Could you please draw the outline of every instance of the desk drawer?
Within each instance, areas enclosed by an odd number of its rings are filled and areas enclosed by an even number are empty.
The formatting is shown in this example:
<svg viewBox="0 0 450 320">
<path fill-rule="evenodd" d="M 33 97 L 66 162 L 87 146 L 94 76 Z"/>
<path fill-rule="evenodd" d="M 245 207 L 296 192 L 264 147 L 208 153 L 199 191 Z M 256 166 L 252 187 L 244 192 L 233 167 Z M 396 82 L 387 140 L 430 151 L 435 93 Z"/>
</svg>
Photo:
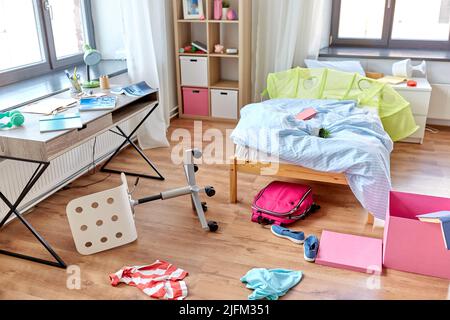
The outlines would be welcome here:
<svg viewBox="0 0 450 320">
<path fill-rule="evenodd" d="M 74 147 L 83 143 L 93 138 L 106 129 L 112 126 L 112 114 L 108 114 L 91 122 L 90 122 L 85 125 L 85 128 L 78 130 L 72 130 L 67 133 L 47 142 L 46 147 L 47 155 L 50 160 L 60 155 L 67 150 L 70 146 Z"/>
<path fill-rule="evenodd" d="M 111 127 L 113 123 L 112 118 L 112 114 L 108 114 L 104 116 L 86 124 L 85 128 L 78 130 L 78 141 L 81 142 L 91 139 L 95 136 L 100 132 L 106 129 Z"/>
</svg>

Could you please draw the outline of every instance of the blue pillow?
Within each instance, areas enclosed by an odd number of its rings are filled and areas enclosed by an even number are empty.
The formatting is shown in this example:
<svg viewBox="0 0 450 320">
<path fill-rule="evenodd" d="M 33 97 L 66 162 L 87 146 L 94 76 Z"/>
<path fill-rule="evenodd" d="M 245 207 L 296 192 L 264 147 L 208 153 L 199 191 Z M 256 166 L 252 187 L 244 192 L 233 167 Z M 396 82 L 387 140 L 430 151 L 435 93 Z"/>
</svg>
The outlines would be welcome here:
<svg viewBox="0 0 450 320">
<path fill-rule="evenodd" d="M 305 63 L 308 68 L 315 69 L 326 68 L 338 71 L 354 73 L 357 73 L 364 77 L 366 76 L 366 74 L 360 62 L 361 61 L 353 61 L 349 60 L 341 61 L 322 61 L 305 59 Z"/>
</svg>

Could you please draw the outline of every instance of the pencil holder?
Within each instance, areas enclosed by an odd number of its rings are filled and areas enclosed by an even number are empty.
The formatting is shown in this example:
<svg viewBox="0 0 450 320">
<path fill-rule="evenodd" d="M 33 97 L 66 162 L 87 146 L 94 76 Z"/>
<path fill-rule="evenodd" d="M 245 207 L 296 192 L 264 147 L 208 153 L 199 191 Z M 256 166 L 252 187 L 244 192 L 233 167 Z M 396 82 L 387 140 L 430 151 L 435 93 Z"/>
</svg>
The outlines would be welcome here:
<svg viewBox="0 0 450 320">
<path fill-rule="evenodd" d="M 78 80 L 70 80 L 72 86 L 71 91 L 73 94 L 77 94 L 82 93 L 82 89 L 80 84 Z"/>
</svg>

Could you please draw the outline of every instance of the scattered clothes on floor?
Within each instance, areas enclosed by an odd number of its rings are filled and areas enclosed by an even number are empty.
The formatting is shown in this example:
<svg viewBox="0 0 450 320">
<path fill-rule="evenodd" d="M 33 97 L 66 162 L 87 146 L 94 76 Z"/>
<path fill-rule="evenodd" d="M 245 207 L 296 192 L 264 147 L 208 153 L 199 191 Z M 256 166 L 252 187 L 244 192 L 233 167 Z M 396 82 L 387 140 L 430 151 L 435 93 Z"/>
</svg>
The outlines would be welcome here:
<svg viewBox="0 0 450 320">
<path fill-rule="evenodd" d="M 250 300 L 261 300 L 265 299 L 270 300 L 278 300 L 278 298 L 284 296 L 289 290 L 297 285 L 301 280 L 303 276 L 302 272 L 298 271 L 285 270 L 281 269 L 273 269 L 269 270 L 260 268 L 261 269 L 251 269 L 245 276 L 241 278 L 241 282 L 247 284 L 247 288 L 254 290 L 254 292 L 247 298 Z"/>
<path fill-rule="evenodd" d="M 115 287 L 122 283 L 139 288 L 141 290 L 147 295 L 153 298 L 168 300 L 182 300 L 186 298 L 188 294 L 188 290 L 185 281 L 181 281 L 189 274 L 187 272 L 167 262 L 157 260 L 156 262 L 148 266 L 128 267 L 123 268 L 114 274 L 110 275 L 111 284 Z"/>
<path fill-rule="evenodd" d="M 319 245 L 319 240 L 316 236 L 312 235 L 311 234 L 304 242 L 304 259 L 309 262 L 315 262 L 318 253 Z"/>
</svg>

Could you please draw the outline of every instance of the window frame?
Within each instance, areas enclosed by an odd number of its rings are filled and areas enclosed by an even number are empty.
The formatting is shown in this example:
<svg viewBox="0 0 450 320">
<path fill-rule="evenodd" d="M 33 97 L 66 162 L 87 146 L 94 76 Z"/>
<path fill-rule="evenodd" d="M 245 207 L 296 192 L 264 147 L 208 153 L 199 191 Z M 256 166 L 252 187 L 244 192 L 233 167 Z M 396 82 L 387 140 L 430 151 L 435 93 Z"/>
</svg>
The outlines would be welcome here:
<svg viewBox="0 0 450 320">
<path fill-rule="evenodd" d="M 330 46 L 358 47 L 375 48 L 400 49 L 410 49 L 433 50 L 450 50 L 450 33 L 447 41 L 408 40 L 398 40 L 392 39 L 392 35 L 396 3 L 396 0 L 385 0 L 385 11 L 382 36 L 382 39 L 368 39 L 346 38 L 339 38 L 339 26 L 340 20 L 341 0 L 332 0 L 332 18 L 330 40 Z"/>
<path fill-rule="evenodd" d="M 83 54 L 78 54 L 61 59 L 57 59 L 51 23 L 51 19 L 49 10 L 45 9 L 46 0 L 32 0 L 34 4 L 34 8 L 42 54 L 44 61 L 25 66 L 21 66 L 7 71 L 0 72 L 0 86 L 8 85 L 17 82 L 48 73 L 55 70 L 60 70 L 83 62 Z M 92 15 L 91 0 L 81 0 L 82 8 L 82 19 L 84 24 L 86 41 L 95 48 L 95 40 L 94 27 Z"/>
</svg>

